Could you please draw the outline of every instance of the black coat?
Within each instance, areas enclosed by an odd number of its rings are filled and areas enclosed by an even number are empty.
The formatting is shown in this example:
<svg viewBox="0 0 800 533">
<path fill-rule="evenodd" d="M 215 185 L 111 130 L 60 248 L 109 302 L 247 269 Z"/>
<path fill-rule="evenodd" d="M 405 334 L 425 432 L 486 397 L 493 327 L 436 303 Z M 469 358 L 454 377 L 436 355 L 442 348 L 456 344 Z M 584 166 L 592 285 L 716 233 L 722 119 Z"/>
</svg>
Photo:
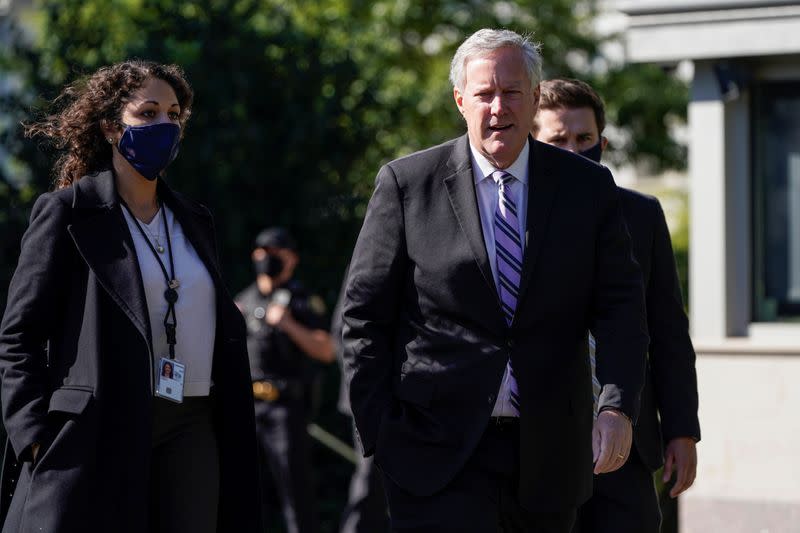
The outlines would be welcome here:
<svg viewBox="0 0 800 533">
<path fill-rule="evenodd" d="M 677 437 L 690 437 L 700 440 L 697 382 L 695 367 L 695 354 L 688 330 L 688 319 L 684 310 L 670 237 L 664 214 L 658 200 L 626 189 L 619 189 L 624 215 L 630 232 L 634 255 L 642 269 L 644 282 L 650 343 L 638 422 L 634 430 L 634 447 L 644 463 L 653 471 L 663 465 L 663 443 Z"/>
<path fill-rule="evenodd" d="M 601 406 L 618 408 L 636 419 L 648 340 L 641 273 L 633 258 L 616 188 L 608 170 L 581 157 L 531 139 L 528 213 L 520 295 L 512 326 L 505 324 L 482 234 L 467 136 L 453 141 L 387 164 L 381 170 L 351 262 L 345 298 L 343 338 L 351 404 L 363 448 L 398 486 L 420 497 L 440 491 L 463 467 L 487 426 L 509 357 L 513 364 L 521 398 L 519 500 L 531 511 L 553 511 L 576 507 L 590 496 L 592 485 L 592 400 L 587 331 L 591 328 L 597 339 L 597 374 L 606 386 L 600 400 Z"/>
<path fill-rule="evenodd" d="M 22 465 L 18 483 L 3 532 L 144 532 L 148 526 L 148 486 L 152 420 L 153 350 L 146 301 L 133 240 L 123 216 L 111 172 L 81 178 L 72 187 L 43 195 L 35 202 L 16 271 L 9 288 L 8 305 L 0 329 L 0 365 L 3 417 L 12 448 Z M 158 184 L 158 195 L 172 211 L 209 272 L 216 288 L 216 340 L 214 348 L 212 378 L 221 475 L 218 530 L 222 532 L 258 532 L 260 523 L 254 418 L 243 320 L 224 286 L 219 269 L 212 218 L 208 209 L 170 190 L 163 181 Z M 42 444 L 35 466 L 30 466 L 30 444 Z"/>
</svg>

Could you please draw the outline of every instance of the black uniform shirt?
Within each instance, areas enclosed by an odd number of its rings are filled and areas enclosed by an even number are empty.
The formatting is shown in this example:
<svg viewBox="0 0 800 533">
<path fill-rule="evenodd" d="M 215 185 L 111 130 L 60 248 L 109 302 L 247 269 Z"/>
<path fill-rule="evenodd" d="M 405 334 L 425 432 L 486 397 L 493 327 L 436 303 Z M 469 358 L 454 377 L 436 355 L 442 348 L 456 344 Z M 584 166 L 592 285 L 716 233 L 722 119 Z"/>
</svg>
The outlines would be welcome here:
<svg viewBox="0 0 800 533">
<path fill-rule="evenodd" d="M 309 293 L 299 282 L 291 280 L 268 295 L 262 295 L 255 282 L 236 296 L 236 301 L 244 316 L 248 332 L 247 345 L 253 382 L 269 378 L 306 380 L 310 377 L 312 361 L 291 339 L 287 334 L 265 322 L 266 310 L 271 303 L 285 303 L 288 299 L 288 306 L 295 320 L 308 328 L 327 330 L 327 322 L 324 304 L 320 297 Z"/>
</svg>

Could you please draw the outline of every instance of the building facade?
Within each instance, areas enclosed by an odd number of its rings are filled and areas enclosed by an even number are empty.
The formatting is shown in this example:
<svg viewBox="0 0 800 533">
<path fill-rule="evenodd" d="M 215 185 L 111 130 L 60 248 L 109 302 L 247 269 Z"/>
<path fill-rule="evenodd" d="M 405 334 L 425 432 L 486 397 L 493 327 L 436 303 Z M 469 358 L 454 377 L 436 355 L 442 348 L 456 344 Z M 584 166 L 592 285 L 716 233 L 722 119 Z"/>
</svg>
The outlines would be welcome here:
<svg viewBox="0 0 800 533">
<path fill-rule="evenodd" d="M 689 299 L 692 335 L 696 346 L 703 441 L 698 445 L 699 463 L 696 484 L 681 500 L 681 532 L 771 533 L 800 531 L 800 275 L 800 2 L 767 0 L 638 0 L 617 2 L 615 7 L 627 15 L 626 60 L 669 65 L 688 60 L 694 64 L 688 113 L 690 234 Z"/>
</svg>

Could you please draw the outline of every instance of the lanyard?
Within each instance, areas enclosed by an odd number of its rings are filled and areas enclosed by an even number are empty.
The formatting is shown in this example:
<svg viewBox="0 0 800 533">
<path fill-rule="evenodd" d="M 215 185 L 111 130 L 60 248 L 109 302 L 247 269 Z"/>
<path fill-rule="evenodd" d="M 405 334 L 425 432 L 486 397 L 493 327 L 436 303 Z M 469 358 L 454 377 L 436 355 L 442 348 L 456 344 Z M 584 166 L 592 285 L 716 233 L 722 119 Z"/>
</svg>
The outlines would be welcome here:
<svg viewBox="0 0 800 533">
<path fill-rule="evenodd" d="M 172 247 L 166 215 L 166 208 L 159 204 L 164 225 L 170 264 L 170 274 L 138 220 L 123 199 L 119 200 L 131 216 L 138 229 L 157 261 L 163 273 L 167 287 L 163 293 L 168 305 L 168 309 L 164 319 L 164 323 L 169 351 L 169 359 L 175 359 L 175 346 L 177 342 L 176 334 L 177 320 L 175 308 L 175 304 L 178 299 L 178 293 L 176 289 L 179 287 L 179 282 L 175 276 L 175 271 Z"/>
</svg>

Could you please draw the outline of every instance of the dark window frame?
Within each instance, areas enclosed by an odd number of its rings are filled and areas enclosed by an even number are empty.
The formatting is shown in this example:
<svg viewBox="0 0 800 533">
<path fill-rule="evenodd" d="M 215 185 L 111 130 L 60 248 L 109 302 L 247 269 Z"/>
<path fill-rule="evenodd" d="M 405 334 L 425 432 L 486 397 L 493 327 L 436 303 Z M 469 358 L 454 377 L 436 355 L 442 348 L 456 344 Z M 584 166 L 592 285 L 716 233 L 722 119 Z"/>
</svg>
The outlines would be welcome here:
<svg viewBox="0 0 800 533">
<path fill-rule="evenodd" d="M 780 151 L 781 147 L 768 146 L 770 142 L 778 136 L 768 129 L 781 121 L 775 108 L 777 99 L 796 100 L 796 104 L 800 109 L 800 80 L 765 81 L 754 83 L 751 103 L 752 189 L 752 209 L 753 217 L 751 226 L 753 247 L 752 254 L 752 314 L 754 322 L 800 322 L 800 299 L 790 298 L 788 291 L 791 275 L 789 271 L 790 237 L 789 219 L 791 215 L 787 206 L 782 228 L 774 219 L 781 219 L 780 206 L 768 206 L 768 198 L 778 193 L 768 190 L 780 176 L 768 159 L 770 155 L 780 155 L 770 152 Z M 800 111 L 797 111 L 797 124 L 791 122 L 787 131 L 800 130 Z M 776 294 L 776 286 L 787 285 L 786 292 L 782 295 Z M 788 168 L 786 168 L 784 186 L 788 192 Z M 783 257 L 775 252 L 783 246 Z M 783 240 L 778 235 L 785 230 L 786 234 Z M 781 276 L 781 269 L 786 269 L 785 276 Z M 793 231 L 800 232 L 800 226 Z M 781 264 L 781 256 L 786 264 Z"/>
</svg>

